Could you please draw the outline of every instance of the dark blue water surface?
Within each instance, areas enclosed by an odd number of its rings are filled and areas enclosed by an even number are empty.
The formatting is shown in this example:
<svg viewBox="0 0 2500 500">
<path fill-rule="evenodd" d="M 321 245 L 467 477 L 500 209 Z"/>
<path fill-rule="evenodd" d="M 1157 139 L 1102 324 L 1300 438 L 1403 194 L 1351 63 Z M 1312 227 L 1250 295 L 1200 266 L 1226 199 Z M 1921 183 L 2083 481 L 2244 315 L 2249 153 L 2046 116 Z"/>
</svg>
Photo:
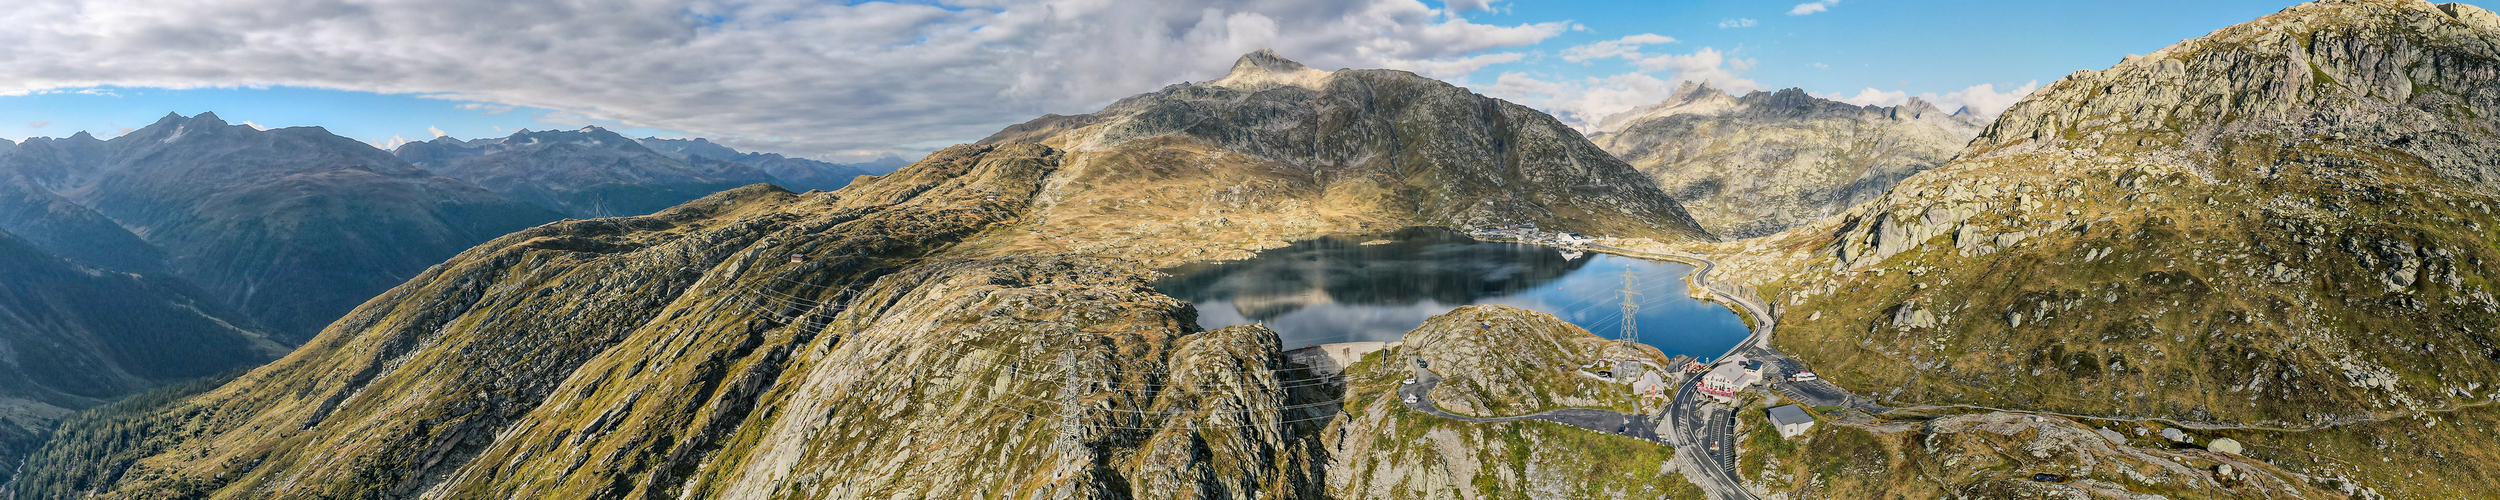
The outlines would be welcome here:
<svg viewBox="0 0 2500 500">
<path fill-rule="evenodd" d="M 1155 286 L 1161 291 L 1196 305 L 1199 325 L 1206 329 L 1261 322 L 1280 333 L 1287 349 L 1337 342 L 1395 341 L 1430 317 L 1470 304 L 1500 304 L 1551 313 L 1605 338 L 1621 338 L 1625 271 L 1631 271 L 1639 305 L 1635 320 L 1640 340 L 1667 353 L 1709 358 L 1722 354 L 1748 335 L 1741 318 L 1725 307 L 1691 298 L 1683 279 L 1694 266 L 1592 253 L 1574 256 L 1553 247 L 1476 240 L 1451 230 L 1417 227 L 1388 235 L 1321 238 L 1266 251 L 1249 260 L 1186 265 L 1175 269 Z"/>
</svg>

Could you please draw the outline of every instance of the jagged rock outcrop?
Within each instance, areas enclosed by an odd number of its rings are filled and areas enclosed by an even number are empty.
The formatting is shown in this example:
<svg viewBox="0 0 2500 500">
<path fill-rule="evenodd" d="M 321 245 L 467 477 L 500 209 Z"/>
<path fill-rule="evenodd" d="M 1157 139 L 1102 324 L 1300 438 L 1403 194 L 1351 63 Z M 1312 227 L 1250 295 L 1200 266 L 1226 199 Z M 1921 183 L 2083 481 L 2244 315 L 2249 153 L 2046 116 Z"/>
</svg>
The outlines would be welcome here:
<svg viewBox="0 0 2500 500">
<path fill-rule="evenodd" d="M 1966 404 L 2090 415 L 2162 418 L 2193 425 L 2348 429 L 2400 415 L 2489 403 L 2500 385 L 2500 306 L 2487 283 L 2500 272 L 2500 249 L 2486 229 L 2500 226 L 2492 180 L 2500 112 L 2500 31 L 2473 23 L 2475 7 L 2408 0 L 2332 0 L 2309 3 L 2049 85 L 2007 112 L 1951 164 L 1912 176 L 1881 198 L 1826 221 L 1722 249 L 1730 276 L 1762 286 L 1783 312 L 1774 345 L 1814 365 L 1819 373 L 1889 404 Z M 2393 497 L 2457 496 L 2440 485 L 2479 483 L 2480 477 L 2461 472 L 2416 479 L 2413 466 L 2363 467 L 2368 483 Z M 1935 315 L 1932 323 L 1902 314 L 1909 306 Z M 2353 473 L 2307 469 L 2320 477 Z"/>
<path fill-rule="evenodd" d="M 1034 236 L 1030 248 L 1061 248 L 1052 240 L 1077 239 L 1116 245 L 1147 234 L 1156 242 L 1185 242 L 1153 248 L 1072 248 L 1068 250 L 1110 252 L 1139 259 L 1176 260 L 1247 256 L 1249 250 L 1332 232 L 1389 230 L 1412 225 L 1475 227 L 1530 222 L 1555 230 L 1684 240 L 1711 239 L 1674 200 L 1656 188 L 1656 184 L 1546 114 L 1399 70 L 1319 71 L 1263 51 L 1242 57 L 1226 77 L 1208 82 L 1175 85 L 1118 101 L 1095 114 L 1044 117 L 1000 131 L 981 143 L 1038 142 L 1070 151 L 1069 172 L 1045 194 L 1049 234 Z"/>
<path fill-rule="evenodd" d="M 2411 156 L 2440 176 L 2466 182 L 2487 193 L 2500 188 L 2500 124 L 2500 85 L 2499 43 L 2493 39 L 2492 12 L 2468 4 L 2360 0 L 2315 2 L 2126 60 L 2110 69 L 2077 71 L 2016 105 L 1971 144 L 1977 158 L 2078 150 L 2104 154 L 2181 153 L 2219 160 L 2263 149 L 2286 148 L 2300 142 L 2363 145 Z"/>
<path fill-rule="evenodd" d="M 755 167 L 772 176 L 775 184 L 794 191 L 833 190 L 845 186 L 861 175 L 871 175 L 893 171 L 893 166 L 872 172 L 857 166 L 791 157 L 773 153 L 743 153 L 703 138 L 687 139 L 666 139 L 647 137 L 638 140 L 642 145 L 681 160 L 692 161 L 695 157 L 746 164 Z"/>
<path fill-rule="evenodd" d="M 1759 237 L 1829 216 L 1877 196 L 1903 178 L 1950 160 L 1986 124 L 1970 110 L 1948 113 L 1915 98 L 1901 107 L 1860 106 L 1813 97 L 1796 88 L 1734 96 L 1706 85 L 1687 82 L 1663 102 L 1607 117 L 1591 141 L 1658 180 L 1707 230 L 1727 238 Z"/>
<path fill-rule="evenodd" d="M 1462 307 L 1432 318 L 1404 337 L 1403 345 L 1389 357 L 1426 360 L 1445 379 L 1430 394 L 1443 409 L 1456 414 L 1488 417 L 1521 415 L 1562 408 L 1607 408 L 1626 413 L 1641 413 L 1661 407 L 1664 398 L 1645 402 L 1636 398 L 1626 382 L 1629 374 L 1612 374 L 1618 363 L 1597 364 L 1599 359 L 1632 360 L 1651 371 L 1667 370 L 1667 357 L 1651 346 L 1604 339 L 1549 314 L 1504 306 L 1482 305 Z M 1627 377 L 1619 379 L 1599 378 L 1598 372 Z"/>
<path fill-rule="evenodd" d="M 65 139 L 32 139 L 0 159 L 0 226 L 62 255 L 114 269 L 144 272 L 161 267 L 207 291 L 211 298 L 257 320 L 284 344 L 298 343 L 351 308 L 466 247 L 504 233 L 557 218 L 555 214 L 504 198 L 469 183 L 429 174 L 368 145 L 309 126 L 261 131 L 204 113 L 194 117 L 173 116 L 105 142 L 82 133 Z"/>
<path fill-rule="evenodd" d="M 572 131 L 521 131 L 503 138 L 462 141 L 446 136 L 429 141 L 403 144 L 392 154 L 419 167 L 450 177 L 469 181 L 513 199 L 536 204 L 579 218 L 604 217 L 648 214 L 716 192 L 750 184 L 776 182 L 776 178 L 748 164 L 697 157 L 675 157 L 657 152 L 634 140 L 594 126 Z"/>
</svg>

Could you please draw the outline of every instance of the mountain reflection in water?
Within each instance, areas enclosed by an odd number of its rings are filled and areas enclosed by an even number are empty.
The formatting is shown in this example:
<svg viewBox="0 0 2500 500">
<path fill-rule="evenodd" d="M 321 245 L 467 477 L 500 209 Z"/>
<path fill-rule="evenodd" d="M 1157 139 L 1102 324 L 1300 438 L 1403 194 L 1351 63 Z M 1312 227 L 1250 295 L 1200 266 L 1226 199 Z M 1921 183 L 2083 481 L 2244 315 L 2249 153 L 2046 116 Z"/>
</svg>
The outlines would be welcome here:
<svg viewBox="0 0 2500 500">
<path fill-rule="evenodd" d="M 1689 298 L 1682 279 L 1693 267 L 1679 263 L 1650 261 L 1600 254 L 1570 257 L 1554 247 L 1475 241 L 1458 232 L 1437 228 L 1413 228 L 1375 237 L 1337 236 L 1305 241 L 1264 252 L 1249 260 L 1181 266 L 1155 285 L 1161 291 L 1197 306 L 1199 326 L 1209 329 L 1260 322 L 1279 332 L 1288 348 L 1338 342 L 1395 341 L 1429 317 L 1469 304 L 1502 304 L 1550 313 L 1607 338 L 1620 334 L 1623 275 L 1627 269 L 1636 275 L 1641 307 L 1637 316 L 1642 340 L 1669 353 L 1714 357 L 1744 338 L 1747 329 L 1731 310 Z"/>
</svg>

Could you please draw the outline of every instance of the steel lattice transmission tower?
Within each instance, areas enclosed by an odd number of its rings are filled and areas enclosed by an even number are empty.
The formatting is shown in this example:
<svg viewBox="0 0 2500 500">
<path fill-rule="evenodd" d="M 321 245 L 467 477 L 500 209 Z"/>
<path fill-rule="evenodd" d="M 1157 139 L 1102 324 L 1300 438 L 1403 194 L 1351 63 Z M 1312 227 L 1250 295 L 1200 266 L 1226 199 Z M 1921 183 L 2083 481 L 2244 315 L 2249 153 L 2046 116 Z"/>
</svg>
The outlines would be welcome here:
<svg viewBox="0 0 2500 500">
<path fill-rule="evenodd" d="M 1638 297 L 1643 294 L 1638 291 L 1638 275 L 1628 267 L 1623 274 L 1622 303 L 1621 339 L 1628 344 L 1639 344 L 1639 330 L 1637 325 L 1636 318 L 1639 308 Z"/>
</svg>

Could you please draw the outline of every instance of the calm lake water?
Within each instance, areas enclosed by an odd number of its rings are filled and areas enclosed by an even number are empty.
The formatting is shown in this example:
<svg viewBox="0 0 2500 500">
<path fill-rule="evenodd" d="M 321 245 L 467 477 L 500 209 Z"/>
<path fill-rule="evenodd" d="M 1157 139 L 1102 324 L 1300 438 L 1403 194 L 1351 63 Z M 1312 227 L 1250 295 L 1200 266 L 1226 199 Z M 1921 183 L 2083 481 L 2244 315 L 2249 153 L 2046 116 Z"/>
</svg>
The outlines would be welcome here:
<svg viewBox="0 0 2500 500">
<path fill-rule="evenodd" d="M 1551 313 L 1606 338 L 1619 338 L 1622 328 L 1622 299 L 1628 270 L 1641 304 L 1635 317 L 1641 341 L 1668 353 L 1708 358 L 1724 353 L 1748 334 L 1742 320 L 1729 308 L 1689 298 L 1682 278 L 1694 270 L 1691 265 L 1591 253 L 1574 256 L 1553 247 L 1473 240 L 1458 232 L 1436 228 L 1414 228 L 1386 235 L 1321 238 L 1267 251 L 1250 260 L 1188 265 L 1166 271 L 1172 275 L 1156 283 L 1158 290 L 1196 305 L 1200 327 L 1209 329 L 1260 322 L 1279 332 L 1287 349 L 1337 342 L 1395 341 L 1428 318 L 1468 304 L 1500 304 Z"/>
</svg>

